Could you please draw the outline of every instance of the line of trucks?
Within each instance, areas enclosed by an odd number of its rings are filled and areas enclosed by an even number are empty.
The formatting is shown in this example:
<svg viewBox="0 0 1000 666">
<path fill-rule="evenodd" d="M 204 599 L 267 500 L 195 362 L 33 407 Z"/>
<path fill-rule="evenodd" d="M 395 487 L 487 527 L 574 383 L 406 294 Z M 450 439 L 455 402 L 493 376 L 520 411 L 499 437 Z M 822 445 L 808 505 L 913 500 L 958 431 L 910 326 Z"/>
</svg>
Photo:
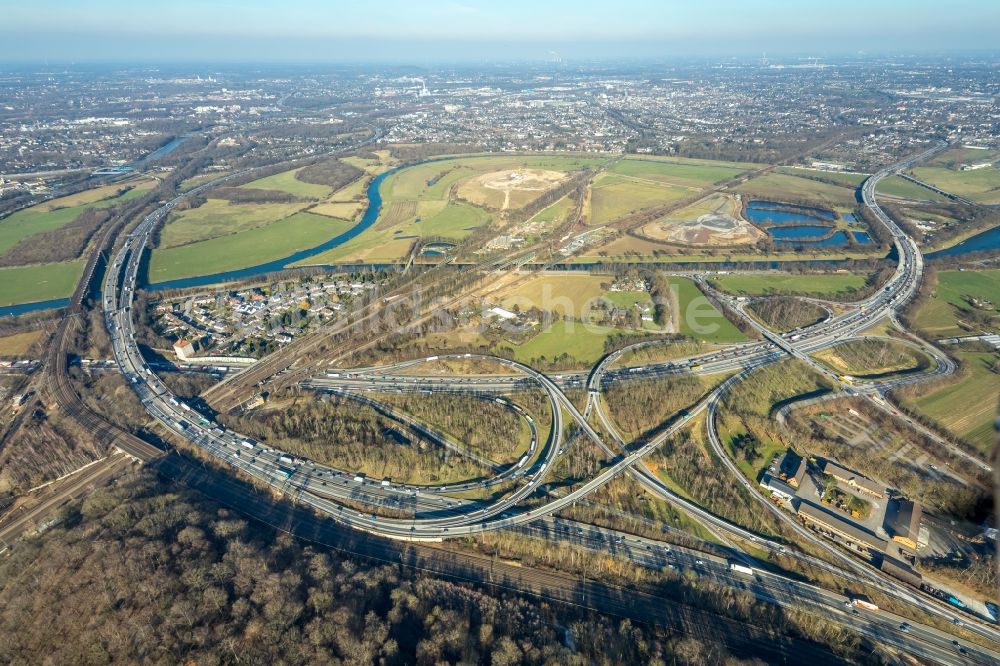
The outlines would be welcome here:
<svg viewBox="0 0 1000 666">
<path fill-rule="evenodd" d="M 849 608 L 862 609 L 872 612 L 879 612 L 879 606 L 873 603 L 866 597 L 860 595 L 850 597 L 849 601 L 845 602 L 845 606 Z M 755 575 L 754 568 L 737 562 L 729 562 L 729 568 L 731 572 L 751 576 Z"/>
</svg>

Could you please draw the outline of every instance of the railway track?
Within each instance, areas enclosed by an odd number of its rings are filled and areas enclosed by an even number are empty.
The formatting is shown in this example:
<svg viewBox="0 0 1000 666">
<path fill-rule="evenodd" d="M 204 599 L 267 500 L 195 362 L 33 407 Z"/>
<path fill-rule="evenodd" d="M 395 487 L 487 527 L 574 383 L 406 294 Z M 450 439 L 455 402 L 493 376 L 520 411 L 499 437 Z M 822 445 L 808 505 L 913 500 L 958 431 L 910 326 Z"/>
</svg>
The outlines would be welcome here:
<svg viewBox="0 0 1000 666">
<path fill-rule="evenodd" d="M 347 353 L 355 353 L 371 347 L 393 330 L 381 333 L 368 343 L 352 347 L 340 347 L 337 357 L 313 358 L 311 362 L 294 367 L 300 359 L 309 358 L 315 351 L 332 342 L 333 336 L 353 331 L 381 314 L 384 301 L 419 297 L 420 289 L 429 289 L 452 276 L 442 275 L 437 280 L 422 286 L 410 282 L 382 296 L 381 300 L 366 306 L 350 324 L 341 325 L 339 320 L 333 328 L 317 331 L 273 353 L 250 368 L 215 385 L 202 394 L 202 398 L 216 411 L 227 412 L 235 408 L 251 397 L 251 393 L 270 383 L 280 373 L 289 373 L 274 388 L 286 388 L 308 377 L 310 366 L 314 372 L 321 362 L 335 362 L 346 357 Z M 655 210 L 655 217 L 661 216 L 681 204 L 688 205 L 724 188 L 767 173 L 775 168 L 775 163 L 703 189 L 680 202 L 673 202 Z M 407 323 L 406 328 L 433 318 L 433 311 L 448 307 L 463 300 L 459 298 L 450 303 L 440 303 L 433 307 L 425 308 L 425 313 L 412 322 Z M 644 211 L 623 219 L 619 224 L 624 228 L 630 229 L 647 221 L 650 211 Z M 487 276 L 495 271 L 495 259 L 470 266 L 467 270 L 480 272 Z M 519 256 L 528 256 L 544 249 L 548 243 L 542 242 L 522 250 Z M 809 147 L 815 149 L 835 141 L 838 136 Z M 563 259 L 558 257 L 543 265 L 542 270 Z"/>
<path fill-rule="evenodd" d="M 162 450 L 112 424 L 89 408 L 72 385 L 68 372 L 68 354 L 66 350 L 67 333 L 75 323 L 74 317 L 67 316 L 60 324 L 53 341 L 49 348 L 46 361 L 47 375 L 47 386 L 54 402 L 63 413 L 75 422 L 100 444 L 109 448 L 116 448 L 144 462 L 148 462 L 162 455 Z"/>
<path fill-rule="evenodd" d="M 439 519 L 423 519 L 419 521 L 408 519 L 404 521 L 380 518 L 374 514 L 365 515 L 310 495 L 309 485 L 315 481 L 324 487 L 328 484 L 318 480 L 321 472 L 330 477 L 326 470 L 311 471 L 314 465 L 307 461 L 303 470 L 280 467 L 280 463 L 288 464 L 295 462 L 283 459 L 271 449 L 264 450 L 263 454 L 243 455 L 249 448 L 258 451 L 258 444 L 251 441 L 240 442 L 237 435 L 207 430 L 212 424 L 205 418 L 201 427 L 184 414 L 191 409 L 172 400 L 172 408 L 166 399 L 169 393 L 156 379 L 140 356 L 134 340 L 133 322 L 128 310 L 115 307 L 110 274 L 107 290 L 113 316 L 108 319 L 109 330 L 114 331 L 116 356 L 124 371 L 133 375 L 136 391 L 146 401 L 152 415 L 167 427 L 203 447 L 211 453 L 239 469 L 252 472 L 257 478 L 265 479 L 268 484 L 301 499 L 303 504 L 336 517 L 331 521 L 324 521 L 307 509 L 313 517 L 335 533 L 342 536 L 349 533 L 341 529 L 344 522 L 365 532 L 376 531 L 407 539 L 432 539 L 472 532 L 483 527 L 467 516 L 446 517 Z M 544 505 L 543 510 L 536 509 L 491 523 L 488 527 L 497 529 L 522 522 L 530 522 L 547 513 L 557 510 L 597 488 L 632 464 L 660 442 L 654 441 L 625 457 L 600 475 L 564 498 Z M 290 356 L 274 366 L 290 369 L 305 349 L 315 349 L 323 354 L 343 355 L 353 350 L 350 344 L 341 345 L 330 334 L 350 333 L 359 320 L 355 319 L 343 326 L 329 329 L 322 335 L 311 336 L 307 345 L 298 346 Z M 130 303 L 138 264 L 134 254 L 129 262 L 122 297 L 122 303 Z M 133 237 L 135 251 L 141 248 L 162 212 L 149 215 L 140 234 L 136 232 Z M 282 373 L 275 378 L 275 384 L 295 380 L 294 374 L 302 372 L 303 368 L 324 360 L 320 357 L 293 368 L 294 372 Z M 901 262 L 899 277 L 893 280 L 906 293 L 909 280 L 913 278 L 915 272 Z M 357 314 L 369 319 L 379 315 L 382 306 L 388 302 L 384 299 L 369 304 Z M 508 508 L 501 503 L 482 510 L 478 520 L 482 521 Z M 438 567 L 458 557 L 454 552 L 444 551 L 433 559 Z M 540 574 L 532 572 L 518 582 L 517 589 L 533 593 L 530 577 Z M 433 302 L 429 302 L 430 309 L 443 307 L 454 300 L 440 294 Z M 533 371 L 529 371 L 557 395 L 559 391 L 546 378 Z M 418 281 L 400 288 L 412 291 L 430 286 Z M 473 266 L 469 275 L 486 280 L 491 272 L 482 273 Z M 273 375 L 274 367 L 264 366 L 258 370 L 266 379 Z M 124 247 L 115 260 L 114 267 L 121 266 L 127 253 Z M 540 572 L 542 584 L 552 588 L 551 576 Z M 376 331 L 375 339 L 392 332 L 384 325 Z M 576 590 L 587 583 L 572 577 L 571 589 Z M 304 480 L 300 485 L 288 480 L 296 473 Z M 230 392 L 239 387 L 241 381 L 235 381 L 225 390 Z M 531 482 L 536 485 L 544 474 L 544 467 Z M 882 294 L 879 298 L 881 304 L 886 307 L 889 297 Z M 428 282 L 433 286 L 440 277 L 433 274 Z M 634 595 L 626 595 L 630 604 L 635 605 Z M 242 511 L 248 510 L 244 503 L 236 503 Z M 504 502 L 514 503 L 519 498 L 513 496 Z M 368 340 L 355 350 L 374 343 Z M 163 210 L 170 210 L 172 202 L 164 205 Z M 474 580 L 481 581 L 482 573 L 478 572 Z M 281 513 L 288 518 L 287 506 Z M 162 469 L 164 457 L 157 464 Z M 561 432 L 561 425 L 553 430 Z M 416 322 L 409 321 L 407 328 Z M 332 347 L 324 346 L 327 340 Z M 616 613 L 610 609 L 604 612 Z"/>
<path fill-rule="evenodd" d="M 343 317 L 330 328 L 317 331 L 271 354 L 230 379 L 215 385 L 201 395 L 216 411 L 225 412 L 234 408 L 247 398 L 247 393 L 279 374 L 291 370 L 296 370 L 295 375 L 284 379 L 282 384 L 289 387 L 312 373 L 304 367 L 292 368 L 299 360 L 313 356 L 313 352 L 322 351 L 324 346 L 333 343 L 336 336 L 361 330 L 383 314 L 384 306 L 393 302 L 418 299 L 422 289 L 430 289 L 445 279 L 452 279 L 451 275 L 442 275 L 426 285 L 409 283 L 383 295 L 379 295 L 379 300 L 366 306 L 349 322 Z M 342 345 L 337 348 L 338 357 L 361 350 L 375 343 L 389 333 L 400 329 L 380 333 L 371 342 Z M 430 312 L 406 324 L 406 328 L 414 326 L 431 318 L 435 309 L 445 308 L 461 301 L 462 296 L 436 305 Z M 310 366 L 322 360 L 320 356 L 312 359 Z M 479 266 L 468 270 L 480 270 Z"/>
<path fill-rule="evenodd" d="M 111 449 L 116 448 L 146 463 L 164 454 L 162 450 L 112 424 L 89 408 L 72 385 L 68 372 L 68 335 L 84 311 L 83 303 L 93 278 L 93 273 L 101 257 L 124 225 L 128 215 L 122 215 L 107 225 L 97 243 L 93 246 L 84 270 L 71 298 L 69 308 L 57 327 L 47 351 L 44 366 L 44 382 L 54 403 L 64 414 L 76 423 L 99 443 Z M 142 206 L 136 206 L 131 212 L 139 211 Z"/>
<path fill-rule="evenodd" d="M 129 459 L 121 454 L 116 454 L 74 473 L 71 477 L 55 482 L 59 486 L 50 494 L 39 497 L 38 504 L 22 511 L 16 509 L 0 520 L 0 552 L 26 534 L 41 527 L 46 520 L 68 503 L 88 493 L 91 489 L 105 485 L 127 468 Z"/>
<path fill-rule="evenodd" d="M 665 628 L 676 633 L 724 646 L 734 654 L 762 658 L 771 663 L 839 664 L 843 663 L 823 647 L 810 641 L 785 636 L 715 614 L 711 611 L 678 602 L 670 596 L 581 578 L 566 572 L 538 569 L 485 554 L 462 552 L 427 544 L 417 544 L 391 540 L 365 532 L 339 528 L 333 521 L 323 519 L 305 507 L 272 501 L 269 495 L 260 493 L 242 481 L 176 454 L 170 454 L 152 464 L 162 477 L 195 489 L 262 524 L 349 555 L 400 566 L 456 581 L 527 596 Z"/>
</svg>

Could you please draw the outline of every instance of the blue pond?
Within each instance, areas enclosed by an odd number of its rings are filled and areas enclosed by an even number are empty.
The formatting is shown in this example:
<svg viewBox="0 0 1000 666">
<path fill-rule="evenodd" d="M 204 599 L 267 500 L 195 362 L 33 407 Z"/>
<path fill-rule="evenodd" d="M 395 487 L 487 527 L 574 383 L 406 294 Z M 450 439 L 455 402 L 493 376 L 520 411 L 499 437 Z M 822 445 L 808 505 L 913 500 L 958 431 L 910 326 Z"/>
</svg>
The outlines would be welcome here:
<svg viewBox="0 0 1000 666">
<path fill-rule="evenodd" d="M 752 222 L 768 226 L 767 231 L 774 239 L 776 244 L 786 246 L 802 245 L 806 246 L 829 247 L 847 245 L 851 239 L 845 231 L 836 231 L 828 238 L 821 240 L 802 240 L 828 235 L 832 228 L 818 224 L 837 220 L 835 212 L 821 209 L 764 201 L 752 201 L 747 205 L 746 216 Z M 869 236 L 863 232 L 856 232 L 855 237 L 859 243 L 871 242 Z M 848 214 L 843 217 L 849 222 L 855 221 L 852 215 Z"/>
<path fill-rule="evenodd" d="M 786 226 L 773 228 L 768 230 L 774 238 L 780 240 L 791 239 L 814 238 L 826 235 L 831 230 L 827 227 L 814 225 L 799 225 L 795 226 Z"/>
<path fill-rule="evenodd" d="M 792 225 L 814 223 L 819 219 L 832 221 L 836 219 L 834 212 L 818 209 L 764 201 L 751 201 L 746 208 L 746 216 L 748 220 L 757 224 Z"/>
</svg>

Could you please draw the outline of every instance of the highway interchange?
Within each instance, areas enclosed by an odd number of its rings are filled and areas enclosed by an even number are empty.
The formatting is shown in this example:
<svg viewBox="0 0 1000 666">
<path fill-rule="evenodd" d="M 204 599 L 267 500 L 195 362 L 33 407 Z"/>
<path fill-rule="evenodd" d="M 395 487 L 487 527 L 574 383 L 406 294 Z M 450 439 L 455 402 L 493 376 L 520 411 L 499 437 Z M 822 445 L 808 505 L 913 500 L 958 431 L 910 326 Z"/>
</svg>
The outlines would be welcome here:
<svg viewBox="0 0 1000 666">
<path fill-rule="evenodd" d="M 356 392 L 374 389 L 431 391 L 440 389 L 504 392 L 531 387 L 544 391 L 550 401 L 553 420 L 548 441 L 539 442 L 532 423 L 538 457 L 498 472 L 514 489 L 491 504 L 450 499 L 445 493 L 470 487 L 427 488 L 368 479 L 354 473 L 298 459 L 217 425 L 172 394 L 142 356 L 137 345 L 131 309 L 143 251 L 158 223 L 181 201 L 242 174 L 227 176 L 180 195 L 141 220 L 114 255 L 104 278 L 102 305 L 117 364 L 151 416 L 167 430 L 238 471 L 271 486 L 343 524 L 392 538 L 430 541 L 500 529 L 538 530 L 540 525 L 577 541 L 594 528 L 555 519 L 552 515 L 581 500 L 622 474 L 632 474 L 648 489 L 716 530 L 785 553 L 785 547 L 714 516 L 669 490 L 638 461 L 705 411 L 710 439 L 719 456 L 756 499 L 798 533 L 835 557 L 847 570 L 900 601 L 955 622 L 964 622 L 969 630 L 996 642 L 997 631 L 887 578 L 823 541 L 775 506 L 746 480 L 721 448 L 714 426 L 716 408 L 724 394 L 758 367 L 789 357 L 801 360 L 842 388 L 861 393 L 885 392 L 894 382 L 915 380 L 911 377 L 874 384 L 847 383 L 812 357 L 814 353 L 852 337 L 886 319 L 895 319 L 896 313 L 917 291 L 924 261 L 914 242 L 877 206 L 873 190 L 879 179 L 904 169 L 941 149 L 940 145 L 869 178 L 862 190 L 864 201 L 891 233 L 899 259 L 896 271 L 880 291 L 838 315 L 796 332 L 794 340 L 774 333 L 747 317 L 765 340 L 641 368 L 634 375 L 665 373 L 729 374 L 728 378 L 648 441 L 628 444 L 601 408 L 601 386 L 628 371 L 611 369 L 628 348 L 603 358 L 586 379 L 588 402 L 582 414 L 555 380 L 525 365 L 499 357 L 465 354 L 459 358 L 493 362 L 503 367 L 505 376 L 490 378 L 407 376 L 399 371 L 441 359 L 433 357 L 380 368 L 331 371 L 303 382 L 305 387 L 359 397 Z M 969 658 L 995 664 L 1000 655 L 971 644 L 955 645 L 949 635 L 929 626 L 906 627 L 889 613 L 865 613 L 861 617 L 844 608 L 845 597 L 759 570 L 751 581 L 737 581 L 759 597 L 781 604 L 809 605 L 871 637 L 904 649 L 915 641 L 940 663 L 966 663 Z M 517 506 L 540 491 L 569 442 L 563 440 L 567 419 L 611 456 L 610 463 L 592 478 L 531 508 Z M 621 535 L 601 537 L 600 547 L 617 544 L 637 552 L 641 564 L 662 566 L 662 562 L 693 568 L 715 579 L 733 579 L 727 563 L 695 557 L 701 564 L 663 550 L 663 544 Z M 936 362 L 932 374 L 946 374 L 954 369 L 946 355 L 929 348 Z M 615 441 L 610 446 L 587 420 L 592 412 Z M 378 514 L 377 507 L 413 512 L 404 518 Z M 714 295 L 742 314 L 741 302 L 718 293 Z"/>
</svg>

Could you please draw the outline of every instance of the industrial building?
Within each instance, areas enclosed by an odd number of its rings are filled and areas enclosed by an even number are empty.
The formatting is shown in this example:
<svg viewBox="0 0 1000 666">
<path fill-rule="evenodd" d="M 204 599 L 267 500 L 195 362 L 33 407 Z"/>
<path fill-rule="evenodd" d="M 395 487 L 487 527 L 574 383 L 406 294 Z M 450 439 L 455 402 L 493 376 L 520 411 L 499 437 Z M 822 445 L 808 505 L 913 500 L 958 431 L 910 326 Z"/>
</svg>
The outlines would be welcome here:
<svg viewBox="0 0 1000 666">
<path fill-rule="evenodd" d="M 797 491 L 793 487 L 784 481 L 769 474 L 765 474 L 761 479 L 760 486 L 769 491 L 773 497 L 777 497 L 786 501 L 791 501 Z"/>
<path fill-rule="evenodd" d="M 887 508 L 884 527 L 893 540 L 911 551 L 915 551 L 927 540 L 920 537 L 922 510 L 920 505 L 906 499 L 895 499 L 890 502 Z"/>
<path fill-rule="evenodd" d="M 824 474 L 832 476 L 839 482 L 846 484 L 849 487 L 876 498 L 885 498 L 885 486 L 869 478 L 845 468 L 827 459 L 824 463 L 822 470 Z"/>
<path fill-rule="evenodd" d="M 884 553 L 888 542 L 872 533 L 862 529 L 855 523 L 841 517 L 834 512 L 807 501 L 800 501 L 798 505 L 798 516 L 808 524 L 822 532 L 828 533 L 842 541 L 848 546 L 869 557 Z"/>
</svg>

